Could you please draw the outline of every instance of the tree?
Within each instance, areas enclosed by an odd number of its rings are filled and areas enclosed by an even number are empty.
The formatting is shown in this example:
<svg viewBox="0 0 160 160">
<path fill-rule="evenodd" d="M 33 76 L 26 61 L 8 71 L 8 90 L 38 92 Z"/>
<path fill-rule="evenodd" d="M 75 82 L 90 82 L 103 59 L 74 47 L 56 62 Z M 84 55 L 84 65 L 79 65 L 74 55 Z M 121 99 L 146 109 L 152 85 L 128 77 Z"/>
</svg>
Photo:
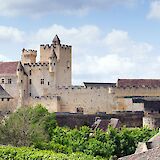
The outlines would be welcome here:
<svg viewBox="0 0 160 160">
<path fill-rule="evenodd" d="M 56 127 L 56 122 L 55 117 L 53 113 L 49 113 L 48 110 L 41 105 L 38 105 L 34 107 L 22 107 L 12 114 L 10 116 L 8 119 L 5 119 L 5 123 L 0 125 L 0 135 L 1 135 L 0 139 L 0 143 L 3 144 L 10 144 L 16 146 L 25 146 L 36 145 L 42 142 L 47 142 L 50 138 L 52 130 Z"/>
</svg>

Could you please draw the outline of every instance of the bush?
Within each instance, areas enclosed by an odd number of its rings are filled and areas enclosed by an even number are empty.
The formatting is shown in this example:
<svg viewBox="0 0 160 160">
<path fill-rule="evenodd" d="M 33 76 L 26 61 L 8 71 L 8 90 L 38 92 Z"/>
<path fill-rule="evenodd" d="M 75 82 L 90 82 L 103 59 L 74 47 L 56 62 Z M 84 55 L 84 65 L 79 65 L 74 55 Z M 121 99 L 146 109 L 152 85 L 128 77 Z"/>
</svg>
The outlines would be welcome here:
<svg viewBox="0 0 160 160">
<path fill-rule="evenodd" d="M 53 132 L 52 139 L 49 143 L 43 143 L 40 147 L 39 145 L 39 149 L 47 149 L 52 150 L 56 152 L 62 153 L 69 154 L 73 152 L 82 152 L 89 155 L 95 156 L 99 156 L 104 157 L 109 159 L 111 157 L 115 155 L 118 157 L 120 157 L 134 153 L 137 146 L 138 142 L 142 141 L 146 141 L 151 138 L 151 137 L 157 133 L 157 130 L 152 130 L 148 128 L 136 128 L 130 129 L 125 127 L 120 130 L 109 127 L 108 131 L 104 132 L 98 129 L 94 134 L 90 135 L 91 131 L 88 127 L 84 126 L 79 129 L 73 129 L 58 127 L 55 128 Z"/>
<path fill-rule="evenodd" d="M 74 153 L 67 155 L 60 153 L 56 153 L 52 151 L 42 150 L 40 150 L 32 148 L 23 147 L 19 148 L 7 146 L 0 146 L 0 159 L 11 160 L 9 159 L 16 160 L 49 160 L 103 160 L 103 159 L 99 157 L 95 157 L 81 153 Z"/>
</svg>

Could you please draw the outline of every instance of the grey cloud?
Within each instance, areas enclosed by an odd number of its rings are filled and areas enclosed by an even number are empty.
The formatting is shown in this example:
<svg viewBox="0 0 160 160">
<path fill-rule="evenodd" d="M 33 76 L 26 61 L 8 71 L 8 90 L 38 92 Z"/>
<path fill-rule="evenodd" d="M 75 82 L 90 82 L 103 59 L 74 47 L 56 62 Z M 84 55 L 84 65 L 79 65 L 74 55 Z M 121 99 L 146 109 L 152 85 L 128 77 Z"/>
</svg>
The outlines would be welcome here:
<svg viewBox="0 0 160 160">
<path fill-rule="evenodd" d="M 88 12 L 89 10 L 96 9 L 107 9 L 111 7 L 116 5 L 120 5 L 131 6 L 138 2 L 137 0 L 86 0 L 88 1 L 84 0 L 33 0 L 13 0 L 15 1 L 6 0 L 4 1 L 0 0 L 0 15 L 8 15 L 10 16 L 22 14 L 35 15 L 42 15 L 48 13 L 53 13 L 55 12 L 75 14 L 82 14 Z"/>
</svg>

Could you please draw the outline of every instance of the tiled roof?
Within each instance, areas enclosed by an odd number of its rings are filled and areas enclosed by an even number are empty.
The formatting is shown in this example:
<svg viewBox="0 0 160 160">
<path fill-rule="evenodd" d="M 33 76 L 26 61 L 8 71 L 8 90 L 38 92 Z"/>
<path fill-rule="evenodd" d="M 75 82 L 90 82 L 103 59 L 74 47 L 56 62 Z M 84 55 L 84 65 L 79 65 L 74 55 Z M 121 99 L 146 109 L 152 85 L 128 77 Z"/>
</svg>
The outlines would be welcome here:
<svg viewBox="0 0 160 160">
<path fill-rule="evenodd" d="M 3 98 L 12 98 L 4 89 L 0 84 L 0 99 Z"/>
<path fill-rule="evenodd" d="M 142 153 L 136 154 L 131 154 L 133 155 L 123 157 L 118 159 L 119 160 L 160 160 L 160 147 L 156 147 L 158 148 L 154 148 Z"/>
<path fill-rule="evenodd" d="M 16 73 L 18 62 L 1 62 L 0 65 L 0 74 L 16 74 Z"/>
<path fill-rule="evenodd" d="M 117 87 L 160 87 L 160 79 L 118 79 L 117 83 Z"/>
<path fill-rule="evenodd" d="M 157 133 L 156 135 L 151 138 L 148 142 L 150 142 L 150 143 L 151 147 L 150 145 L 151 148 L 160 147 L 160 133 Z"/>
</svg>

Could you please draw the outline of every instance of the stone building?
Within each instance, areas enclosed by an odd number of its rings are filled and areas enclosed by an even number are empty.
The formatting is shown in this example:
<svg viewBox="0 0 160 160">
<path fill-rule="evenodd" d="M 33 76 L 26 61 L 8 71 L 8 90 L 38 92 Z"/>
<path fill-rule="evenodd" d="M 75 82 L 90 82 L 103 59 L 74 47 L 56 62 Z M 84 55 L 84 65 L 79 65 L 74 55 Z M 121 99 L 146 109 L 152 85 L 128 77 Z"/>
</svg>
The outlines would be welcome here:
<svg viewBox="0 0 160 160">
<path fill-rule="evenodd" d="M 14 111 L 17 107 L 32 105 L 39 103 L 43 104 L 51 112 L 78 112 L 89 113 L 104 112 L 111 113 L 112 96 L 108 91 L 110 87 L 115 87 L 115 83 L 86 83 L 82 86 L 73 86 L 71 81 L 72 79 L 72 47 L 68 45 L 62 45 L 59 38 L 56 34 L 51 44 L 40 45 L 40 60 L 38 63 L 36 60 L 37 55 L 37 51 L 33 50 L 29 50 L 23 49 L 20 61 L 12 62 L 0 62 L 0 86 L 13 98 L 8 102 L 7 106 L 10 106 L 10 111 Z M 2 109 L 6 106 L 5 102 L 0 101 L 0 109 Z"/>
<path fill-rule="evenodd" d="M 40 60 L 38 63 L 36 59 L 37 55 L 37 51 L 33 50 L 29 50 L 23 49 L 20 61 L 12 62 L 0 62 L 0 107 L 0 111 L 6 109 L 12 112 L 17 108 L 23 106 L 34 105 L 40 103 L 45 106 L 51 112 L 82 112 L 86 114 L 93 114 L 97 112 L 102 112 L 111 113 L 114 111 L 144 111 L 144 102 L 135 103 L 134 99 L 137 97 L 143 98 L 146 97 L 150 97 L 152 98 L 160 96 L 160 80 L 149 80 L 145 79 L 141 80 L 127 79 L 118 79 L 117 83 L 102 83 L 84 82 L 84 86 L 72 86 L 72 47 L 69 45 L 63 45 L 60 40 L 57 34 L 50 45 L 49 44 L 43 45 L 45 44 L 40 45 Z M 3 98 L 2 90 L 5 91 L 9 98 Z M 158 111 L 159 114 L 159 108 Z"/>
</svg>

